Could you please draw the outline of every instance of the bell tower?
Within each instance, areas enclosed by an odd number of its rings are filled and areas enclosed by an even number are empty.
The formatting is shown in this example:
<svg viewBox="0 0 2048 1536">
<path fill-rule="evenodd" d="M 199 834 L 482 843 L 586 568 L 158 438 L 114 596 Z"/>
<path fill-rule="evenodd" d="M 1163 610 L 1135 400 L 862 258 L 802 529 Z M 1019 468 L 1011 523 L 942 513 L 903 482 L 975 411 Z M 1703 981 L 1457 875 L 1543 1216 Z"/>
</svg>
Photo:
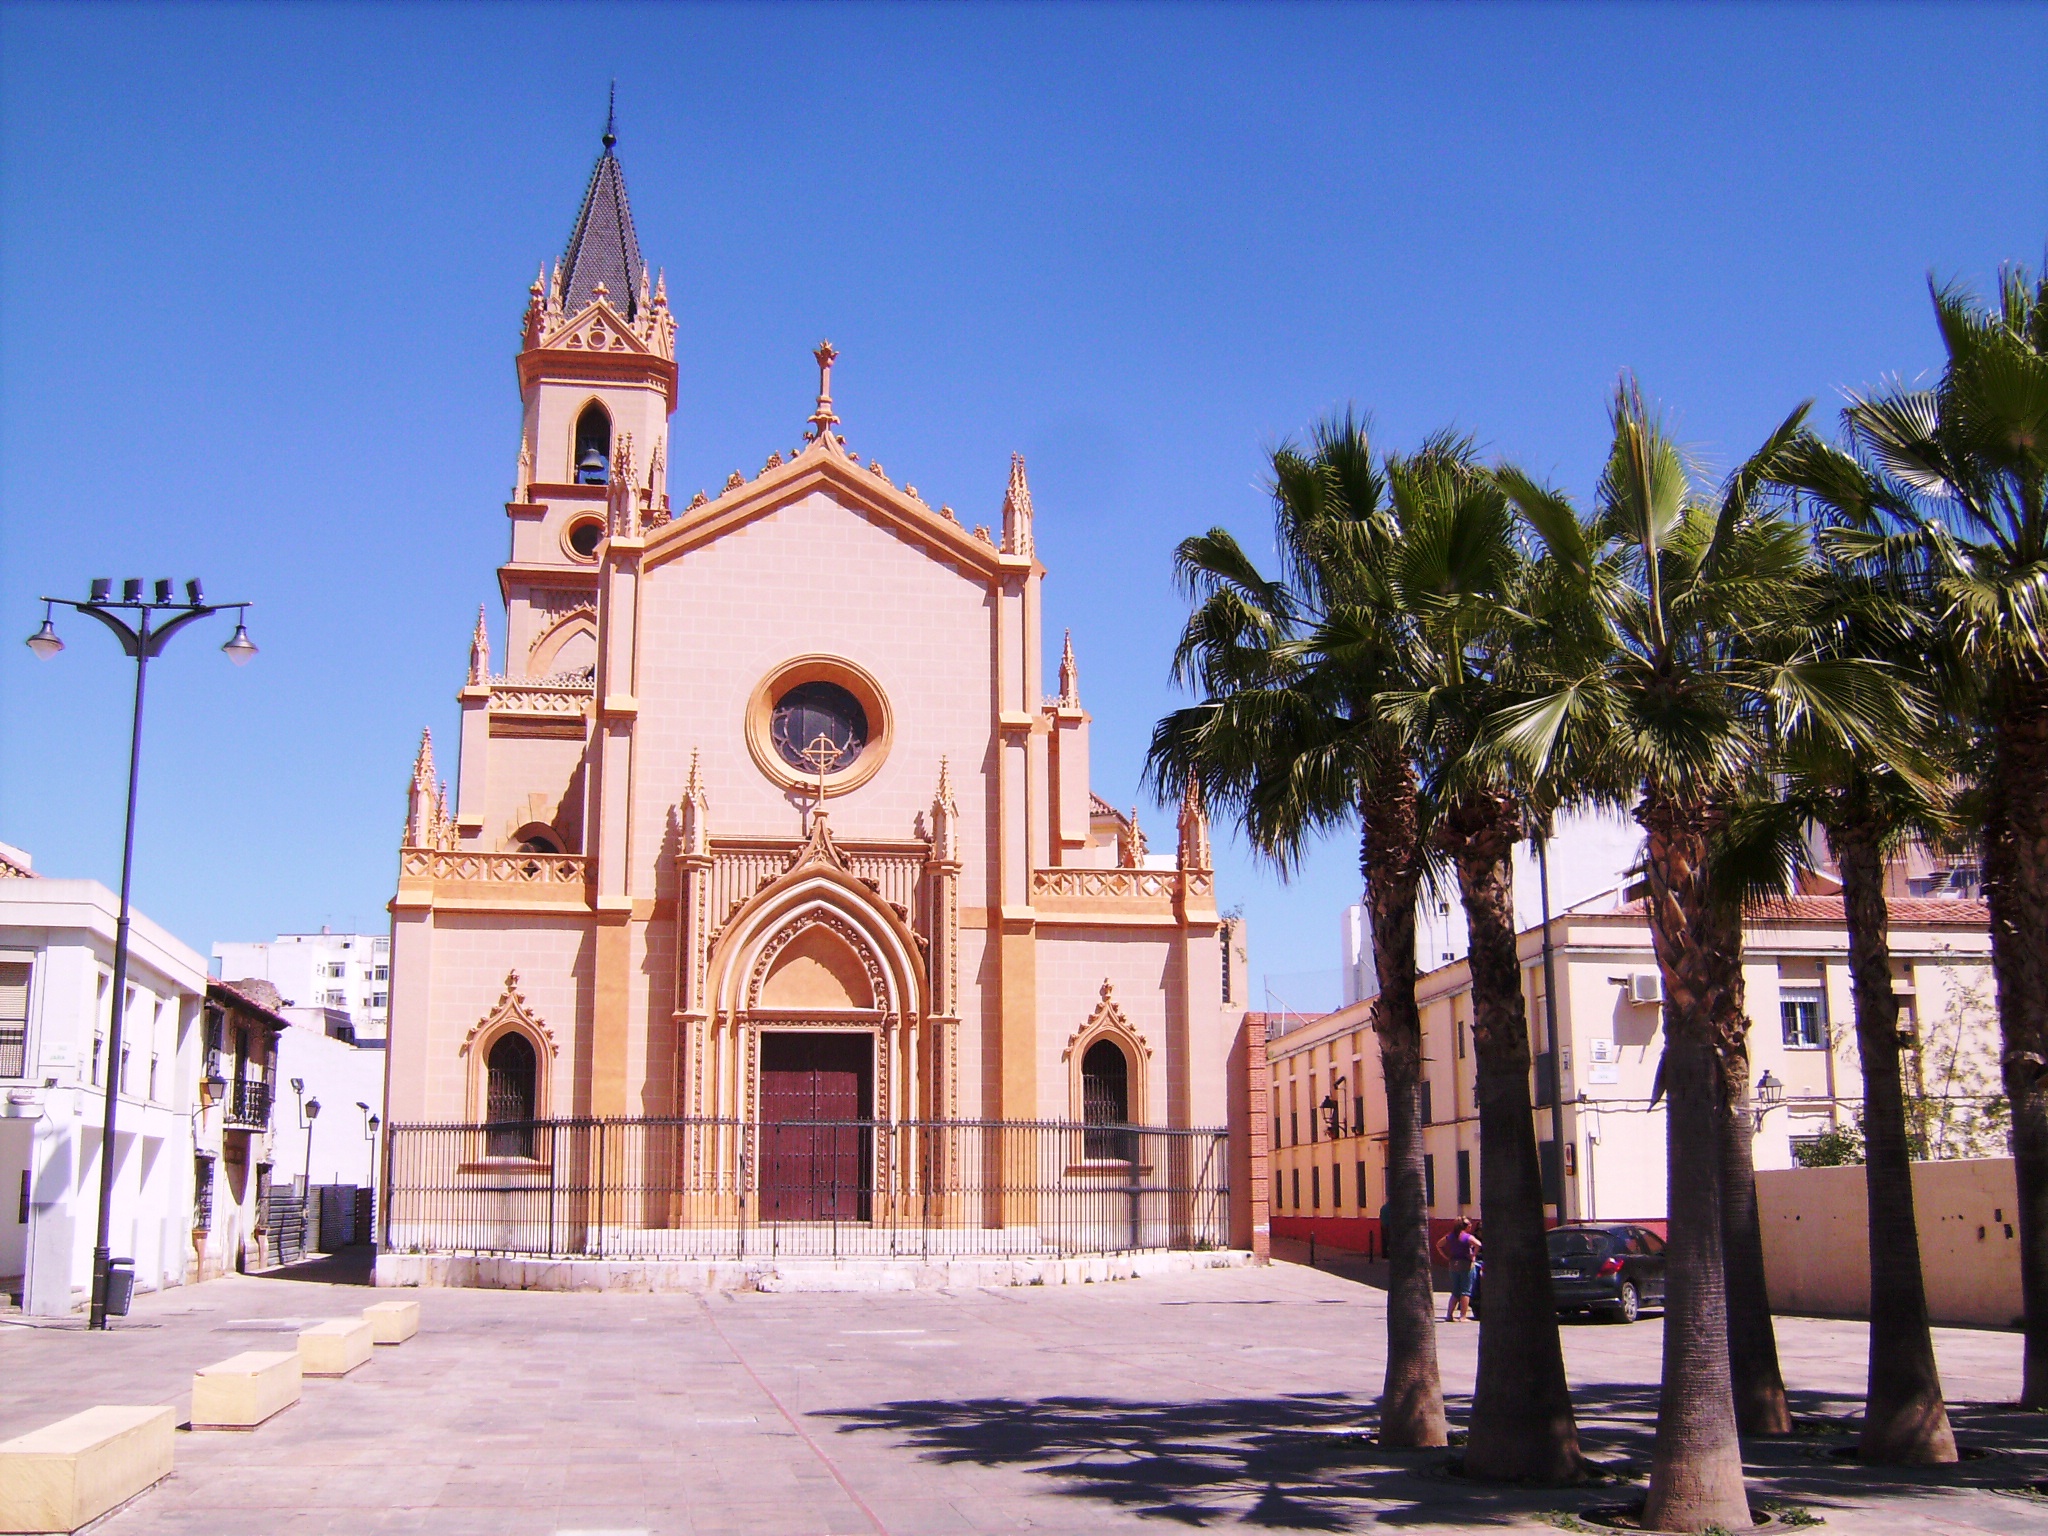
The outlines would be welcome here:
<svg viewBox="0 0 2048 1536">
<path fill-rule="evenodd" d="M 499 574 L 507 606 L 505 676 L 533 678 L 580 674 L 594 665 L 600 547 L 609 536 L 667 521 L 666 473 L 668 422 L 676 401 L 675 326 L 663 280 L 642 259 L 616 144 L 615 121 L 609 114 L 601 147 L 561 259 L 551 267 L 544 264 L 529 291 L 517 364 L 523 409 L 515 485 L 506 510 L 511 523 L 510 553 Z"/>
</svg>

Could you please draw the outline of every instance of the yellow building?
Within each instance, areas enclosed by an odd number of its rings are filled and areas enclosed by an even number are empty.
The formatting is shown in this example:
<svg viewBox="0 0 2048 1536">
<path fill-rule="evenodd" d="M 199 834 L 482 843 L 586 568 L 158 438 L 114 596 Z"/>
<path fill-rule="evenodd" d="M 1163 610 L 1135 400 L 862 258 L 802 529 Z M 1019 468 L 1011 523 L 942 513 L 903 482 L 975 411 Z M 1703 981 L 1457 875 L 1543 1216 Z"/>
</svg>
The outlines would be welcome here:
<svg viewBox="0 0 2048 1536">
<path fill-rule="evenodd" d="M 1558 912 L 1551 921 L 1561 1093 L 1553 1103 L 1541 925 L 1519 935 L 1525 1002 L 1535 1056 L 1530 1085 L 1551 1213 L 1561 1219 L 1661 1219 L 1665 1212 L 1665 1132 L 1662 1106 L 1650 1103 L 1663 1044 L 1660 978 L 1640 903 Z M 1320 1017 L 1276 1019 L 1269 1032 L 1273 1233 L 1379 1253 L 1378 1216 L 1385 1197 L 1386 1106 L 1368 1000 Z M 1758 1169 L 1792 1168 L 1795 1144 L 1855 1123 L 1862 1097 L 1842 901 L 1828 895 L 1792 897 L 1754 909 L 1746 919 L 1744 965 L 1753 1079 L 1769 1073 L 1783 1095 L 1762 1113 L 1754 1151 Z M 1907 897 L 1890 902 L 1895 989 L 1902 1001 L 1901 1026 L 1926 1048 L 1908 1052 L 1908 1071 L 1922 1074 L 1916 1090 L 1965 1098 L 1995 1091 L 1996 1023 L 1987 910 L 1982 901 Z M 1469 963 L 1462 959 L 1424 974 L 1417 986 L 1424 1038 L 1425 1167 L 1432 1221 L 1479 1215 L 1479 1160 Z"/>
</svg>

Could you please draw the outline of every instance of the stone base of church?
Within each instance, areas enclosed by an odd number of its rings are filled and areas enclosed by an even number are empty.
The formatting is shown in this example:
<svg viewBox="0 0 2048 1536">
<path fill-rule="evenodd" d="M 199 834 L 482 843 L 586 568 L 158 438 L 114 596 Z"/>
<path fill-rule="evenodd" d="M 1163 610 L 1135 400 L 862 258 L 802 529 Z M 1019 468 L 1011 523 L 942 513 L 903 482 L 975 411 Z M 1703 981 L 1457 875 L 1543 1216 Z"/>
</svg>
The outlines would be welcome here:
<svg viewBox="0 0 2048 1536">
<path fill-rule="evenodd" d="M 475 1254 L 381 1253 L 376 1259 L 374 1283 L 381 1287 L 435 1287 L 621 1293 L 756 1291 L 767 1292 L 901 1292 L 984 1287 L 1078 1285 L 1249 1266 L 1260 1261 L 1243 1249 L 1038 1257 L 961 1256 L 911 1260 L 888 1259 L 609 1260 L 532 1258 Z"/>
</svg>

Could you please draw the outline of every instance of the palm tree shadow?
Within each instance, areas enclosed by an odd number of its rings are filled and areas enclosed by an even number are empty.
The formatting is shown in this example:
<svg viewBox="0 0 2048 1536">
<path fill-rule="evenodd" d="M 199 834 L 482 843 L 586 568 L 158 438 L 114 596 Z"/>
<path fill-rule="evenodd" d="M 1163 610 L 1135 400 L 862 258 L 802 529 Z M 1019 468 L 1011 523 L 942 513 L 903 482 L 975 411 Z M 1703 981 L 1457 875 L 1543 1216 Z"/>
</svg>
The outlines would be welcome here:
<svg viewBox="0 0 2048 1536">
<path fill-rule="evenodd" d="M 1364 1520 L 1398 1519 L 1419 1499 L 1431 1506 L 1431 1518 L 1493 1523 L 1509 1512 L 1550 1507 L 1556 1498 L 1534 1490 L 1450 1484 L 1440 1478 L 1446 1452 L 1382 1450 L 1369 1436 L 1370 1404 L 1345 1393 L 1173 1403 L 1140 1402 L 1092 1397 L 908 1401 L 818 1415 L 839 1420 L 840 1433 L 879 1431 L 895 1435 L 930 1461 L 1027 1468 L 1056 1481 L 1065 1495 L 1188 1526 L 1234 1523 L 1275 1530 L 1348 1531 Z"/>
<path fill-rule="evenodd" d="M 1515 1518 L 1641 1497 L 1624 1485 L 1563 1489 L 1475 1483 L 1451 1473 L 1455 1452 L 1386 1450 L 1371 1440 L 1372 1401 L 1340 1392 L 1153 1403 L 1089 1396 L 898 1401 L 869 1408 L 815 1411 L 844 1434 L 883 1432 L 930 1462 L 1024 1469 L 1045 1477 L 1066 1497 L 1193 1528 L 1226 1523 L 1275 1530 L 1348 1532 L 1368 1525 L 1495 1524 Z M 2014 1478 L 2013 1456 L 2034 1427 L 1998 1413 L 1964 1410 L 1957 1429 L 2005 1441 L 1999 1465 L 1979 1463 L 1934 1474 L 1859 1468 L 1829 1458 L 1829 1445 L 1852 1437 L 1846 1430 L 1801 1442 L 1760 1443 L 1747 1446 L 1752 1495 L 1845 1508 L 1876 1497 L 1915 1499 Z M 1598 1383 L 1574 1391 L 1582 1444 L 1591 1458 L 1627 1478 L 1647 1472 L 1657 1401 L 1655 1386 Z M 1818 1397 L 1793 1405 L 1802 1416 L 1825 1412 L 1829 1405 Z M 1462 1421 L 1468 1404 L 1452 1405 Z"/>
</svg>

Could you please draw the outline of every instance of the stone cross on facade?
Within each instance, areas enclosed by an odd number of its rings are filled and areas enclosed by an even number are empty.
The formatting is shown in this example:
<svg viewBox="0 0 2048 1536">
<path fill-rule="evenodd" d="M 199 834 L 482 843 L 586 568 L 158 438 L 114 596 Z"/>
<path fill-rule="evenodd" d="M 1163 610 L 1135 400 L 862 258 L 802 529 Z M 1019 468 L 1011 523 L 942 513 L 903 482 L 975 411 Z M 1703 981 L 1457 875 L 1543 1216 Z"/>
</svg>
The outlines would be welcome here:
<svg viewBox="0 0 2048 1536">
<path fill-rule="evenodd" d="M 817 773 L 818 781 L 813 813 L 822 812 L 827 795 L 827 775 L 837 768 L 845 754 L 822 730 L 810 744 L 800 750 L 798 756 Z"/>
</svg>

